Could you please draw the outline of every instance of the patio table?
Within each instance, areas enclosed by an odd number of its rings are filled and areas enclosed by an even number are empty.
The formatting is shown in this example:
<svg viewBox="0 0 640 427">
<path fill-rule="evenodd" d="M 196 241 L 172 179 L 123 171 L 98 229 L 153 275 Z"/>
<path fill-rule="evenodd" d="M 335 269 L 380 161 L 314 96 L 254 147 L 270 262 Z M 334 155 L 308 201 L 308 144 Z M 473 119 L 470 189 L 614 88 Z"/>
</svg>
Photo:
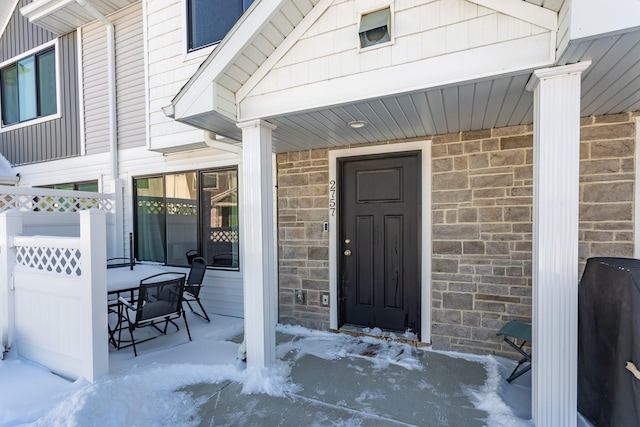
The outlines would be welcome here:
<svg viewBox="0 0 640 427">
<path fill-rule="evenodd" d="M 126 292 L 138 288 L 141 280 L 147 277 L 167 271 L 161 265 L 135 264 L 134 268 L 130 270 L 129 266 L 125 266 L 116 268 L 111 268 L 107 269 L 107 288 L 108 294 L 116 294 L 122 292 Z"/>
</svg>

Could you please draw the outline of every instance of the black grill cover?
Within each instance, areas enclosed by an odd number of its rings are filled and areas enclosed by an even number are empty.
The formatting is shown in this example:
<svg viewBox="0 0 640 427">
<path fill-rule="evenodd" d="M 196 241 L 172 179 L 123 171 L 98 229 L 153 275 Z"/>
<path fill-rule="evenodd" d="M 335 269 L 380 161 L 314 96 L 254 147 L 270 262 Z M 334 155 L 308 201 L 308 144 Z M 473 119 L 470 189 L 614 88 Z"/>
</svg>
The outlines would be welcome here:
<svg viewBox="0 0 640 427">
<path fill-rule="evenodd" d="M 623 258 L 589 258 L 579 286 L 578 341 L 578 409 L 594 426 L 640 426 L 640 381 L 624 367 L 628 361 L 633 362 L 640 370 L 640 260 Z"/>
</svg>

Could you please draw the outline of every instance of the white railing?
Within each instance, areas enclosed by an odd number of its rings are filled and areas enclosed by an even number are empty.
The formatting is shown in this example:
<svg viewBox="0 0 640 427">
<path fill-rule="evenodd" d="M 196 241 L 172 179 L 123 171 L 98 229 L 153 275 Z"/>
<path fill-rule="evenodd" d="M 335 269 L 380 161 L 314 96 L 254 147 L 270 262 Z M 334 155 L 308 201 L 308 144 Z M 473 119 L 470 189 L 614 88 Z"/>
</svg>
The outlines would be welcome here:
<svg viewBox="0 0 640 427">
<path fill-rule="evenodd" d="M 42 236 L 23 236 L 22 214 L 16 210 L 0 213 L 0 280 L 8 285 L 0 288 L 0 311 L 8 314 L 0 317 L 0 334 L 4 341 L 0 344 L 7 348 L 16 348 L 19 355 L 43 365 L 63 376 L 73 378 L 83 377 L 91 382 L 108 372 L 108 362 L 106 276 L 106 212 L 93 209 L 78 212 L 80 232 L 78 237 Z"/>
<path fill-rule="evenodd" d="M 28 187 L 0 186 L 0 213 L 7 211 L 19 212 L 23 214 L 23 235 L 44 235 L 77 237 L 79 233 L 79 225 L 77 212 L 89 209 L 97 209 L 108 213 L 106 220 L 107 228 L 107 245 L 108 257 L 117 257 L 128 256 L 127 252 L 128 248 L 124 238 L 124 224 L 122 204 L 123 196 L 122 181 L 114 181 L 114 193 L 101 193 Z"/>
<path fill-rule="evenodd" d="M 0 186 L 0 212 L 11 210 L 16 210 L 22 212 L 76 212 L 88 209 L 97 209 L 113 213 L 115 212 L 115 204 L 114 195 L 101 193 L 63 190 L 29 187 L 22 187 Z"/>
</svg>

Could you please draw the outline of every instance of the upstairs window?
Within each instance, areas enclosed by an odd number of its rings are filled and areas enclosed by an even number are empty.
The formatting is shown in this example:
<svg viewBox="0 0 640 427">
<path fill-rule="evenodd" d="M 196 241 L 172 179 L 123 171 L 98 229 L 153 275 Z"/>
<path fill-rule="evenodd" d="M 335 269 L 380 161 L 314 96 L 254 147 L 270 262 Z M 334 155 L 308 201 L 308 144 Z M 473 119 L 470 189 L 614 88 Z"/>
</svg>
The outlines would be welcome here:
<svg viewBox="0 0 640 427">
<path fill-rule="evenodd" d="M 242 14 L 251 4 L 253 0 L 187 0 L 188 34 L 188 50 L 191 51 L 214 44 L 221 41 Z"/>
<path fill-rule="evenodd" d="M 15 124 L 50 115 L 55 114 L 57 109 L 56 78 L 56 68 L 55 49 L 51 48 L 28 56 L 3 67 L 0 71 L 2 122 L 3 126 Z"/>
</svg>

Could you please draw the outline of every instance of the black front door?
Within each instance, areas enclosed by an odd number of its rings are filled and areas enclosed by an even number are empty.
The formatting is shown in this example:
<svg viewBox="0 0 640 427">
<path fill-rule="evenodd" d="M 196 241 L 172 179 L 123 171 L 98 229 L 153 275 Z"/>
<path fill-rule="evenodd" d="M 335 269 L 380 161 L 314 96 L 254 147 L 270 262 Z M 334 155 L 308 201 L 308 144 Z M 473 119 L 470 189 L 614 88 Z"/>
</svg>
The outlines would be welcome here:
<svg viewBox="0 0 640 427">
<path fill-rule="evenodd" d="M 367 327 L 395 331 L 420 333 L 420 232 L 419 214 L 420 206 L 420 153 L 411 152 L 406 154 L 398 153 L 383 157 L 354 158 L 341 160 L 339 165 L 341 189 L 340 194 L 339 268 L 340 288 L 340 324 Z"/>
</svg>

